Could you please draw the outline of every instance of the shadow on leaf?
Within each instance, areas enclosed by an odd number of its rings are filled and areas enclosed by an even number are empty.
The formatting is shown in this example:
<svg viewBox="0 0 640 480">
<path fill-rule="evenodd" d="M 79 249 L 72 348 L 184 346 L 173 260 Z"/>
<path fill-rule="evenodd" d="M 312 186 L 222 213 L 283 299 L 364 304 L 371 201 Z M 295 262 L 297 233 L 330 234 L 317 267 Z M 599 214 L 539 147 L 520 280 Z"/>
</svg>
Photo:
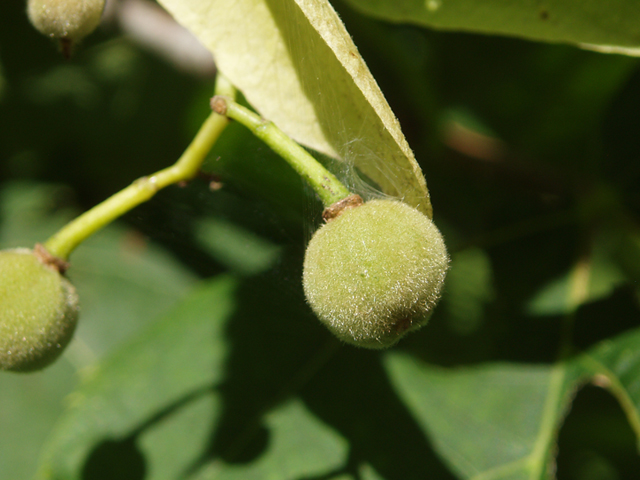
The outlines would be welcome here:
<svg viewBox="0 0 640 480">
<path fill-rule="evenodd" d="M 88 458 L 82 471 L 82 480 L 109 480 L 117 478 L 123 480 L 144 480 L 147 470 L 146 460 L 136 444 L 136 436 L 130 436 L 121 440 L 105 440 L 96 446 Z"/>
<path fill-rule="evenodd" d="M 365 463 L 369 465 L 387 480 L 403 480 L 430 478 L 454 479 L 434 453 L 427 439 L 393 389 L 381 364 L 379 353 L 343 346 L 324 329 L 305 305 L 300 283 L 299 252 L 275 271 L 263 276 L 247 279 L 237 293 L 238 309 L 228 325 L 227 332 L 231 352 L 227 362 L 226 381 L 218 388 L 222 399 L 222 413 L 206 447 L 197 461 L 188 469 L 187 476 L 199 470 L 214 459 L 221 459 L 234 467 L 259 463 L 271 453 L 272 433 L 265 421 L 265 416 L 291 398 L 298 397 L 322 424 L 328 427 L 345 441 L 348 459 L 338 470 L 303 477 L 309 479 L 329 478 L 340 473 L 350 474 L 354 478 L 361 478 L 360 470 Z M 295 456 L 299 453 L 291 450 L 290 455 Z"/>
<path fill-rule="evenodd" d="M 210 393 L 211 389 L 207 387 L 192 392 L 157 413 L 141 424 L 126 437 L 119 439 L 106 439 L 95 446 L 88 456 L 82 468 L 82 480 L 109 480 L 113 479 L 126 480 L 142 480 L 146 478 L 147 472 L 147 461 L 138 444 L 139 437 L 147 430 L 204 395 Z"/>
</svg>

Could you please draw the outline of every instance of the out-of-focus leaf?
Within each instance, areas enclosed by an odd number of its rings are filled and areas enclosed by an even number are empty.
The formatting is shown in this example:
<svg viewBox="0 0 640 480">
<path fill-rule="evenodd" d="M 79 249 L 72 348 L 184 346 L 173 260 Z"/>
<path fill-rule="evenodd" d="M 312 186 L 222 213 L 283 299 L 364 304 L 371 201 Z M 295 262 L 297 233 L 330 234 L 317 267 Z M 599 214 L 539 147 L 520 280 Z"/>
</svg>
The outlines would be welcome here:
<svg viewBox="0 0 640 480">
<path fill-rule="evenodd" d="M 609 389 L 619 401 L 636 435 L 640 451 L 640 328 L 634 330 L 609 340 L 604 341 L 582 356 L 579 360 L 585 369 L 589 370 L 596 379 L 598 384 Z"/>
<path fill-rule="evenodd" d="M 493 299 L 494 291 L 491 265 L 488 257 L 485 252 L 479 249 L 468 249 L 463 251 L 452 254 L 451 268 L 448 274 L 445 292 L 443 298 L 443 306 L 447 311 L 451 319 L 452 328 L 459 333 L 468 334 L 478 329 L 484 317 L 484 306 Z"/>
<path fill-rule="evenodd" d="M 93 471 L 115 475 L 119 457 L 150 480 L 176 478 L 267 478 L 274 476 L 292 479 L 326 474 L 340 468 L 346 461 L 348 446 L 344 439 L 309 412 L 300 401 L 292 399 L 265 413 L 262 420 L 268 440 L 265 449 L 250 462 L 237 463 L 210 456 L 210 442 L 228 412 L 223 393 L 231 352 L 226 331 L 232 318 L 237 322 L 238 308 L 235 304 L 238 282 L 229 277 L 221 277 L 204 283 L 170 314 L 87 375 L 78 391 L 73 394 L 70 407 L 45 448 L 37 479 L 79 479 Z M 234 441 L 223 446 L 229 452 L 242 452 L 255 427 L 245 431 L 233 431 Z M 270 402 L 270 398 L 256 398 L 263 408 Z M 279 383 L 280 379 L 270 378 L 271 383 Z M 255 363 L 255 359 L 244 358 L 246 362 Z M 295 372 L 301 365 L 293 365 Z"/>
<path fill-rule="evenodd" d="M 590 258 L 588 291 L 584 302 L 591 302 L 605 298 L 612 293 L 614 289 L 628 281 L 626 276 L 616 261 L 614 256 L 616 244 L 605 236 L 601 235 L 594 241 Z M 569 301 L 571 285 L 571 271 L 561 277 L 548 283 L 530 301 L 528 307 L 529 313 L 536 315 L 550 315 L 567 314 L 574 310 L 575 306 Z"/>
<path fill-rule="evenodd" d="M 552 457 L 555 429 L 565 410 L 575 381 L 580 378 L 580 370 L 571 368 L 524 365 L 491 364 L 455 370 L 446 370 L 419 363 L 409 357 L 391 353 L 387 358 L 388 371 L 401 396 L 426 434 L 455 473 L 462 479 L 545 480 Z"/>
<path fill-rule="evenodd" d="M 34 460 L 63 407 L 63 399 L 77 383 L 74 373 L 117 345 L 183 296 L 194 280 L 193 276 L 158 247 L 147 246 L 145 241 L 134 233 L 112 225 L 80 247 L 71 257 L 72 265 L 69 274 L 81 297 L 81 314 L 79 326 L 69 347 L 57 363 L 41 372 L 25 375 L 6 373 L 0 374 L 0 426 L 0 472 L 8 478 L 30 478 L 35 470 Z M 38 241 L 43 241 L 71 218 L 71 211 L 60 208 L 69 201 L 70 190 L 64 187 L 20 182 L 5 184 L 0 192 L 0 248 L 31 247 Z"/>
<path fill-rule="evenodd" d="M 639 441 L 640 439 L 640 338 L 640 328 L 612 339 L 604 341 L 586 353 L 549 366 L 490 364 L 473 367 L 447 370 L 417 362 L 410 357 L 398 354 L 389 354 L 386 359 L 388 371 L 401 396 L 423 430 L 452 469 L 462 479 L 487 480 L 546 480 L 556 454 L 556 433 L 576 390 L 586 381 L 591 380 L 609 389 L 619 401 Z"/>
<path fill-rule="evenodd" d="M 482 134 L 489 134 L 493 142 L 492 148 L 495 165 L 516 170 L 525 170 L 520 174 L 531 179 L 540 178 L 555 190 L 559 187 L 556 169 L 566 166 L 573 171 L 583 171 L 604 160 L 601 154 L 601 122 L 614 123 L 605 117 L 610 105 L 637 67 L 637 59 L 620 56 L 598 55 L 569 47 L 529 43 L 491 37 L 467 35 L 434 35 L 434 43 L 440 45 L 442 61 L 446 64 L 441 79 L 443 104 L 452 106 L 444 110 L 445 133 L 456 133 L 452 128 L 457 124 Z M 453 138 L 444 138 L 451 145 Z M 478 183 L 477 175 L 470 179 Z M 499 50 L 500 54 L 491 53 Z"/>
<path fill-rule="evenodd" d="M 116 227 L 99 234 L 82 245 L 72 256 L 73 266 L 69 276 L 77 287 L 82 303 L 83 319 L 77 333 L 79 337 L 98 357 L 118 345 L 132 334 L 164 312 L 184 296 L 195 282 L 195 276 L 176 260 L 156 245 L 147 242 L 145 238 L 132 231 L 125 231 Z"/>
<path fill-rule="evenodd" d="M 69 410 L 44 449 L 38 477 L 44 479 L 81 478 L 82 468 L 91 468 L 90 452 L 102 441 L 111 439 L 126 442 L 127 437 L 145 430 L 145 424 L 154 425 L 182 404 L 186 404 L 207 393 L 209 386 L 222 380 L 226 351 L 223 332 L 224 323 L 233 312 L 233 291 L 236 283 L 227 277 L 205 284 L 193 293 L 162 321 L 157 323 L 104 364 L 98 366 L 85 376 L 83 386 L 73 395 Z M 202 423 L 212 422 L 215 409 L 208 408 L 209 418 L 199 418 Z"/>
<path fill-rule="evenodd" d="M 348 446 L 346 441 L 312 415 L 301 402 L 293 400 L 266 415 L 265 422 L 270 434 L 268 447 L 262 456 L 247 465 L 226 465 L 221 462 L 212 464 L 195 476 L 194 480 L 218 479 L 223 480 L 259 480 L 273 478 L 292 480 L 312 476 L 320 476 L 341 467 L 347 458 Z"/>
<path fill-rule="evenodd" d="M 3 477 L 9 479 L 31 479 L 36 469 L 36 463 L 41 447 L 62 410 L 65 397 L 72 390 L 76 383 L 75 368 L 66 361 L 58 361 L 43 372 L 22 375 L 0 372 L 0 471 Z"/>
<path fill-rule="evenodd" d="M 245 275 L 251 275 L 263 272 L 273 265 L 280 255 L 281 248 L 265 239 L 230 222 L 220 219 L 207 219 L 201 221 L 197 228 L 197 235 L 201 242 L 211 254 L 215 258 L 233 271 Z"/>
<path fill-rule="evenodd" d="M 431 216 L 431 208 L 424 178 L 391 110 L 339 18 L 326 0 L 160 0 L 161 4 L 182 24 L 194 33 L 213 53 L 218 67 L 243 93 L 247 99 L 262 115 L 271 120 L 295 140 L 330 156 L 342 159 L 358 168 L 380 186 L 385 193 L 400 197 Z"/>
<path fill-rule="evenodd" d="M 503 0 L 484 2 L 469 0 L 448 1 L 444 0 L 346 0 L 363 13 L 394 22 L 409 22 L 433 28 L 513 36 L 542 41 L 569 43 L 608 53 L 619 53 L 636 56 L 640 54 L 640 38 L 637 27 L 640 16 L 640 5 L 633 0 L 615 0 L 604 2 L 593 0 L 577 3 L 565 0 L 548 0 L 543 3 L 533 1 Z"/>
</svg>

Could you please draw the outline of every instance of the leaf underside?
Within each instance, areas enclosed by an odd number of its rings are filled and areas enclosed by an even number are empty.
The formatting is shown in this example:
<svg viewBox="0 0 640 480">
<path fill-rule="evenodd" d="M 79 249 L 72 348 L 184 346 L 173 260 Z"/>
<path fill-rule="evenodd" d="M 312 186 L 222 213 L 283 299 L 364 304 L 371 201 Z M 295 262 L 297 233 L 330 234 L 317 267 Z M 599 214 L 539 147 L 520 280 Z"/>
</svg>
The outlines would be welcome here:
<svg viewBox="0 0 640 480">
<path fill-rule="evenodd" d="M 400 198 L 431 217 L 431 207 L 424 177 L 402 133 L 394 115 L 341 21 L 328 2 L 313 0 L 192 0 L 188 1 L 160 0 L 161 4 L 184 26 L 190 30 L 213 53 L 218 69 L 240 90 L 255 109 L 294 139 L 304 145 L 344 162 L 347 169 L 354 166 L 378 185 L 384 193 Z"/>
</svg>

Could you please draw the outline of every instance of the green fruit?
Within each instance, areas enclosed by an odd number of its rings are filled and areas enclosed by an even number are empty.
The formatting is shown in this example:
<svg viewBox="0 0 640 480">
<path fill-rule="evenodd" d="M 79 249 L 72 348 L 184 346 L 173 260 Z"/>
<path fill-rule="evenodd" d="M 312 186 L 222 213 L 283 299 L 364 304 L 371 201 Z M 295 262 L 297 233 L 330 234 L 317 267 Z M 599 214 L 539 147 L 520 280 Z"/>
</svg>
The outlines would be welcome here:
<svg viewBox="0 0 640 480">
<path fill-rule="evenodd" d="M 77 42 L 92 32 L 99 24 L 106 0 L 28 0 L 27 7 L 28 17 L 35 28 L 45 35 L 54 38 L 66 40 L 72 42 Z"/>
<path fill-rule="evenodd" d="M 394 344 L 406 333 L 424 325 L 440 296 L 449 261 L 443 238 L 431 220 L 414 208 L 396 200 L 373 200 L 361 206 L 345 210 L 338 217 L 321 227 L 315 234 L 308 245 L 304 261 L 303 284 L 308 303 L 319 318 L 336 336 L 347 343 L 368 348 L 385 348 Z"/>
<path fill-rule="evenodd" d="M 31 371 L 43 368 L 58 358 L 70 340 L 77 323 L 78 313 L 78 297 L 74 287 L 62 276 L 54 265 L 43 260 L 41 256 L 28 249 L 0 250 L 0 369 L 15 371 Z"/>
</svg>

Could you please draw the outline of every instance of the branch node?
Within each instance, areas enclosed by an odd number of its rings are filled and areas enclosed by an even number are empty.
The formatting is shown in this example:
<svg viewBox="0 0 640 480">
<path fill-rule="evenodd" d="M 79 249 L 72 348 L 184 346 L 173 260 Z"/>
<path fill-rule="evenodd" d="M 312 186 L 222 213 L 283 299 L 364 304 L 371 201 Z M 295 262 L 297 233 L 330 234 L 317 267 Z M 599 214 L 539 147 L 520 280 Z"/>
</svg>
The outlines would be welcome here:
<svg viewBox="0 0 640 480">
<path fill-rule="evenodd" d="M 225 98 L 221 96 L 217 95 L 211 98 L 210 104 L 211 108 L 214 112 L 224 116 L 226 116 L 227 112 L 227 103 Z"/>
</svg>

